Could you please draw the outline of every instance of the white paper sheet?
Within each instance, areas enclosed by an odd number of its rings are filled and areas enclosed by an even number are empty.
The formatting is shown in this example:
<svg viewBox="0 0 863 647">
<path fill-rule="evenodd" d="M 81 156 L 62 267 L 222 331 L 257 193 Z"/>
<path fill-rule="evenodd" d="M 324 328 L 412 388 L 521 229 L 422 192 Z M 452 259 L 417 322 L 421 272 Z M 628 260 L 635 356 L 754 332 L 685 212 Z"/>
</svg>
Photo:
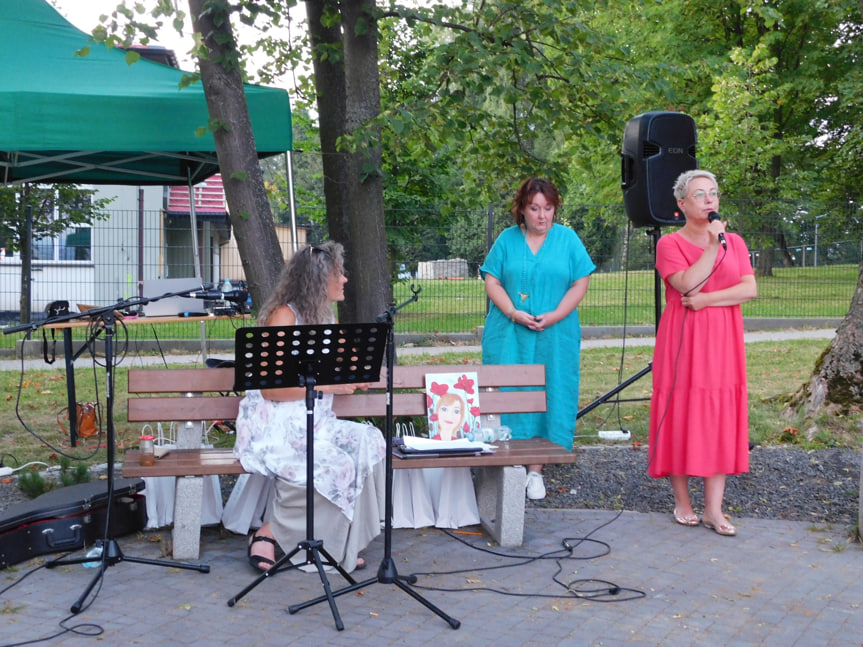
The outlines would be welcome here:
<svg viewBox="0 0 863 647">
<path fill-rule="evenodd" d="M 403 436 L 404 445 L 412 450 L 419 451 L 438 452 L 442 450 L 463 449 L 467 450 L 472 449 L 480 449 L 484 451 L 493 451 L 497 446 L 481 442 L 477 442 L 464 439 L 460 439 L 445 441 L 413 436 Z"/>
</svg>

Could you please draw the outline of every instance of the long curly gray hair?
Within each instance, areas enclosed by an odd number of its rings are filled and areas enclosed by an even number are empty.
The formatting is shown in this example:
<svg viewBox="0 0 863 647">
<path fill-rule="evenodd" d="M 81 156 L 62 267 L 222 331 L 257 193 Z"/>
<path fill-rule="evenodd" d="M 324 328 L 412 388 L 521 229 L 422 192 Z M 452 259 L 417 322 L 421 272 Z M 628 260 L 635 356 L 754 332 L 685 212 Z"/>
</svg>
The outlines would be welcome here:
<svg viewBox="0 0 863 647">
<path fill-rule="evenodd" d="M 339 272 L 344 272 L 344 252 L 342 244 L 332 241 L 326 241 L 317 245 L 310 245 L 296 252 L 282 270 L 275 289 L 259 311 L 256 322 L 260 325 L 266 325 L 269 318 L 278 307 L 289 304 L 296 308 L 299 317 L 304 324 L 319 324 L 335 322 L 335 315 L 328 297 L 328 284 L 330 277 Z"/>
</svg>

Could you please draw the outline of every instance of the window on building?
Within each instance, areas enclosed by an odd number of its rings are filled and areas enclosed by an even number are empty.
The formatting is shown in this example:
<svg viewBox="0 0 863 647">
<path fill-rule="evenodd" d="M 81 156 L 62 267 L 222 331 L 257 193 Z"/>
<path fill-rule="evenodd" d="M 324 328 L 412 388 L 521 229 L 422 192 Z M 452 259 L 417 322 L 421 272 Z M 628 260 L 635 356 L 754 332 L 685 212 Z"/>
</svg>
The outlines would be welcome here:
<svg viewBox="0 0 863 647">
<path fill-rule="evenodd" d="M 32 260 L 37 261 L 92 261 L 92 229 L 90 225 L 76 224 L 58 234 L 51 236 L 45 236 L 34 239 L 32 247 Z M 55 199 L 50 199 L 42 203 L 42 212 L 46 218 L 56 221 L 61 219 L 64 213 L 63 206 L 58 204 Z M 10 251 L 5 255 L 20 259 L 20 253 Z M 76 200 L 90 200 L 90 196 L 77 196 Z"/>
</svg>

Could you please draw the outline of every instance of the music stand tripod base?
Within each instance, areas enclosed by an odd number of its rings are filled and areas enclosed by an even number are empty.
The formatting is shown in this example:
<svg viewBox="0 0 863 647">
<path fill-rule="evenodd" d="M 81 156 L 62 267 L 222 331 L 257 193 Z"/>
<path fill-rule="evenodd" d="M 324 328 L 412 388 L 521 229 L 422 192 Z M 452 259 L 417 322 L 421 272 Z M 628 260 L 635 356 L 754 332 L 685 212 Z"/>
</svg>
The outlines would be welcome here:
<svg viewBox="0 0 863 647">
<path fill-rule="evenodd" d="M 325 566 L 332 566 L 353 586 L 357 583 L 324 548 L 321 540 L 314 538 L 314 407 L 318 394 L 316 385 L 359 384 L 378 381 L 386 342 L 386 324 L 338 324 L 249 327 L 238 329 L 235 334 L 235 391 L 304 386 L 306 411 L 306 538 L 236 596 L 227 601 L 229 607 L 301 551 L 305 551 L 305 562 L 294 566 L 315 565 L 325 593 L 319 600 L 328 600 L 337 630 L 344 628 L 326 572 Z"/>
<path fill-rule="evenodd" d="M 333 605 L 332 599 L 375 583 L 394 584 L 448 623 L 452 629 L 458 629 L 461 625 L 460 621 L 447 614 L 407 585 L 416 582 L 416 576 L 402 576 L 398 574 L 392 555 L 393 481 L 392 449 L 393 427 L 393 376 L 395 360 L 394 330 L 391 322 L 396 311 L 417 299 L 419 289 L 416 289 L 413 297 L 397 308 L 393 303 L 391 309 L 379 317 L 377 321 L 386 321 L 388 325 L 386 345 L 387 349 L 387 394 L 386 429 L 384 434 L 386 443 L 385 462 L 386 483 L 385 488 L 384 555 L 376 577 L 357 583 L 352 583 L 346 587 L 300 604 L 294 605 L 288 608 L 289 613 L 293 614 L 301 610 L 327 600 Z"/>
<path fill-rule="evenodd" d="M 100 557 L 60 558 L 46 563 L 46 568 L 53 568 L 60 565 L 79 564 L 100 561 L 99 568 L 79 598 L 70 608 L 72 613 L 77 614 L 82 610 L 85 601 L 96 584 L 102 577 L 107 568 L 123 561 L 192 570 L 207 574 L 210 570 L 210 566 L 125 556 L 114 538 L 110 536 L 111 518 L 114 494 L 115 434 L 113 412 L 114 395 L 115 391 L 113 338 L 116 324 L 115 310 L 124 306 L 111 306 L 106 308 L 91 311 L 80 315 L 89 317 L 95 322 L 99 317 L 104 328 L 104 362 L 106 370 L 106 429 L 108 501 L 105 525 L 106 531 L 102 541 L 102 553 Z M 87 344 L 92 344 L 101 330 L 97 324 Z"/>
</svg>

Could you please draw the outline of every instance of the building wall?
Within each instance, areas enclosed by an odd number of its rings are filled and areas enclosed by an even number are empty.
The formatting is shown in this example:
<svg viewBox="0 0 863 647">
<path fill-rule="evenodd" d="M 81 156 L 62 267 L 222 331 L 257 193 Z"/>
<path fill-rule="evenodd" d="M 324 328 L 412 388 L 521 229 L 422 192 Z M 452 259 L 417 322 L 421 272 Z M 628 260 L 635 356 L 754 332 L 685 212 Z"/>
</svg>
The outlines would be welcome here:
<svg viewBox="0 0 863 647">
<path fill-rule="evenodd" d="M 232 235 L 231 239 L 221 245 L 220 254 L 220 261 L 223 272 L 222 278 L 228 278 L 232 280 L 242 280 L 246 279 L 234 237 Z M 276 230 L 283 256 L 286 261 L 291 257 L 293 250 L 291 231 L 290 225 L 276 225 Z M 297 229 L 298 248 L 304 247 L 307 242 L 307 230 L 301 227 Z"/>
</svg>

